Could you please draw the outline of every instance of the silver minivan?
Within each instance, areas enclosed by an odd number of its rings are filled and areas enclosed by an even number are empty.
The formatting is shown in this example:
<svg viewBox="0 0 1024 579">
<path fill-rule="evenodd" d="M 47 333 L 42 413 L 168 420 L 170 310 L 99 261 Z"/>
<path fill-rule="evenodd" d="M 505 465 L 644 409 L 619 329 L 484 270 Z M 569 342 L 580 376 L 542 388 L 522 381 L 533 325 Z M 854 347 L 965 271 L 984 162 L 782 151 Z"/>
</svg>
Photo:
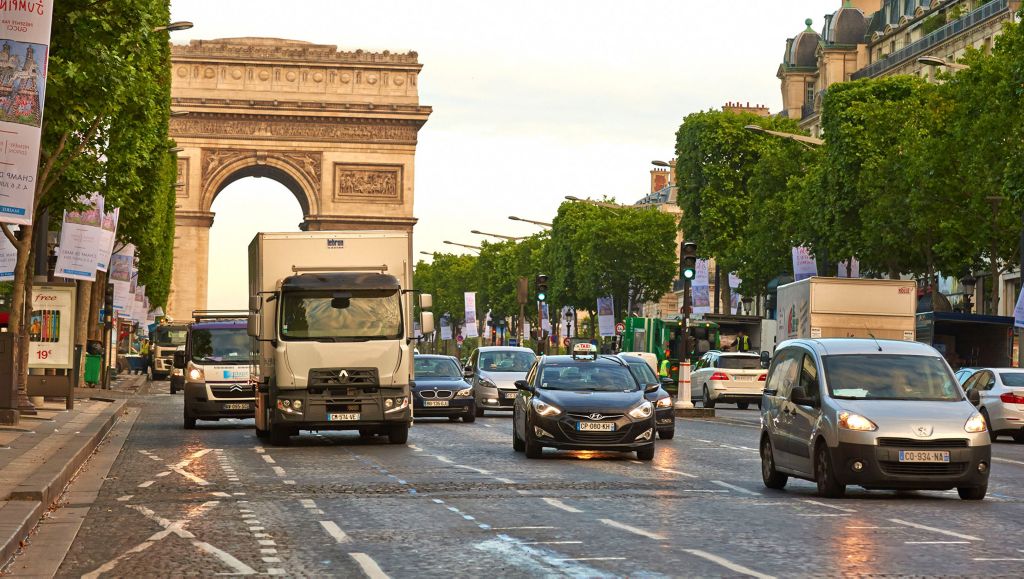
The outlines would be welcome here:
<svg viewBox="0 0 1024 579">
<path fill-rule="evenodd" d="M 991 448 L 985 421 L 966 397 L 942 356 L 933 347 L 917 342 L 840 338 L 811 340 L 792 340 L 780 343 L 771 362 L 762 399 L 760 453 L 764 484 L 769 488 L 782 489 L 790 476 L 815 481 L 821 497 L 843 497 L 847 485 L 858 485 L 868 489 L 956 490 L 962 499 L 979 500 L 985 497 L 991 461 Z"/>
</svg>

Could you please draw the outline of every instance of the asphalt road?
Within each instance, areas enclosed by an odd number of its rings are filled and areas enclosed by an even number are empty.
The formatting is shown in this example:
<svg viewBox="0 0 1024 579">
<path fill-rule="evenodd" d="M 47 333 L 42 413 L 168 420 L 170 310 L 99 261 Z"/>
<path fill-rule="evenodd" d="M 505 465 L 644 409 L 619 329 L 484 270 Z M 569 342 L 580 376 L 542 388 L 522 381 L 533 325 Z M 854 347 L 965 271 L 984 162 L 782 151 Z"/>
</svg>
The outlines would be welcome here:
<svg viewBox="0 0 1024 579">
<path fill-rule="evenodd" d="M 954 491 L 901 493 L 851 489 L 844 500 L 819 499 L 812 484 L 793 480 L 785 491 L 769 491 L 761 485 L 757 450 L 758 412 L 719 409 L 716 420 L 679 420 L 675 440 L 659 442 L 655 461 L 641 464 L 628 454 L 545 451 L 544 459 L 530 460 L 511 449 L 511 416 L 491 414 L 473 424 L 418 421 L 406 447 L 362 440 L 350 433 L 305 434 L 283 449 L 264 445 L 254 437 L 250 421 L 202 422 L 196 431 L 181 428 L 181 395 L 169 396 L 165 382 L 154 385 L 103 486 L 58 571 L 58 576 L 111 576 L 251 574 L 297 576 L 442 577 L 453 576 L 812 576 L 862 574 L 925 575 L 1018 575 L 1024 554 L 1019 538 L 1024 511 L 1024 445 L 997 442 L 989 497 L 981 502 L 960 501 Z M 27 556 L 62 557 L 36 542 Z"/>
</svg>

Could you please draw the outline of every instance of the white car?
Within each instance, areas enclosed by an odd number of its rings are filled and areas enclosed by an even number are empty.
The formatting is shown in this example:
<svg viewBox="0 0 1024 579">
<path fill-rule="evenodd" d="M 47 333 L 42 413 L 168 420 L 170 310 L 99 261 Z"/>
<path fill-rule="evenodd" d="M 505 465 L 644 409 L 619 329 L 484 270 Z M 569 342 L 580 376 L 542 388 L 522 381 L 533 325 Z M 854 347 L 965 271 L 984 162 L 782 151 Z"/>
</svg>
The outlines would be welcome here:
<svg viewBox="0 0 1024 579">
<path fill-rule="evenodd" d="M 719 403 L 735 403 L 739 409 L 747 409 L 750 403 L 760 406 L 761 398 L 768 372 L 762 368 L 760 356 L 752 353 L 726 352 L 713 350 L 704 354 L 695 366 L 691 374 L 692 398 L 702 400 L 704 408 L 713 408 Z"/>
<path fill-rule="evenodd" d="M 962 386 L 968 397 L 979 409 L 989 427 L 990 437 L 994 441 L 1001 435 L 1011 435 L 1016 443 L 1024 443 L 1024 369 L 1012 368 L 983 368 L 975 372 Z"/>
</svg>

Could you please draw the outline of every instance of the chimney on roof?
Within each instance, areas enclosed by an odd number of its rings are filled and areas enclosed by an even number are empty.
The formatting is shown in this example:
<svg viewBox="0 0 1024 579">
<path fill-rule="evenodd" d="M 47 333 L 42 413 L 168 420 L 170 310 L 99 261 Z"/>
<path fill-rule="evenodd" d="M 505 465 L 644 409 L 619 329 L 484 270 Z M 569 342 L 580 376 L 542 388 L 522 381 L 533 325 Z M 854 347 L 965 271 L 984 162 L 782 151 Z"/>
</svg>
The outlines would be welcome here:
<svg viewBox="0 0 1024 579">
<path fill-rule="evenodd" d="M 739 114 L 744 113 L 748 113 L 763 117 L 767 117 L 771 114 L 768 108 L 763 105 L 751 105 L 748 100 L 745 105 L 740 102 L 727 102 L 722 108 L 723 111 Z"/>
</svg>

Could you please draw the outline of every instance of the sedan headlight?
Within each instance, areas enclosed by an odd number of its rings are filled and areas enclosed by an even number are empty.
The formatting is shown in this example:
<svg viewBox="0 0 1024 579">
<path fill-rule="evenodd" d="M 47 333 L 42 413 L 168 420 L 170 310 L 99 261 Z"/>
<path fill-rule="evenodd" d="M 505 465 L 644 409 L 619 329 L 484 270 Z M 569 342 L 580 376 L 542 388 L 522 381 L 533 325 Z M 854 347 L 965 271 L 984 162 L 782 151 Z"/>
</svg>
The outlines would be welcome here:
<svg viewBox="0 0 1024 579">
<path fill-rule="evenodd" d="M 187 370 L 186 375 L 187 380 L 191 382 L 205 382 L 205 373 L 202 367 L 196 366 L 190 364 Z"/>
<path fill-rule="evenodd" d="M 979 433 L 987 430 L 987 426 L 983 415 L 976 413 L 969 418 L 965 424 L 964 428 L 967 433 Z"/>
<path fill-rule="evenodd" d="M 636 419 L 645 419 L 651 416 L 653 412 L 653 405 L 645 399 L 641 404 L 629 411 L 629 416 Z"/>
<path fill-rule="evenodd" d="M 534 398 L 532 404 L 536 412 L 540 415 L 545 417 L 556 416 L 562 413 L 561 409 L 555 406 Z"/>
<path fill-rule="evenodd" d="M 456 398 L 467 398 L 472 397 L 473 391 L 471 387 L 468 387 L 457 391 L 455 395 Z"/>
<path fill-rule="evenodd" d="M 879 427 L 870 420 L 858 414 L 843 411 L 839 415 L 839 427 L 845 429 L 856 431 L 875 431 Z"/>
<path fill-rule="evenodd" d="M 672 402 L 671 397 L 667 396 L 662 398 L 661 398 L 656 401 L 656 408 L 660 409 L 671 408 L 672 406 Z"/>
</svg>

